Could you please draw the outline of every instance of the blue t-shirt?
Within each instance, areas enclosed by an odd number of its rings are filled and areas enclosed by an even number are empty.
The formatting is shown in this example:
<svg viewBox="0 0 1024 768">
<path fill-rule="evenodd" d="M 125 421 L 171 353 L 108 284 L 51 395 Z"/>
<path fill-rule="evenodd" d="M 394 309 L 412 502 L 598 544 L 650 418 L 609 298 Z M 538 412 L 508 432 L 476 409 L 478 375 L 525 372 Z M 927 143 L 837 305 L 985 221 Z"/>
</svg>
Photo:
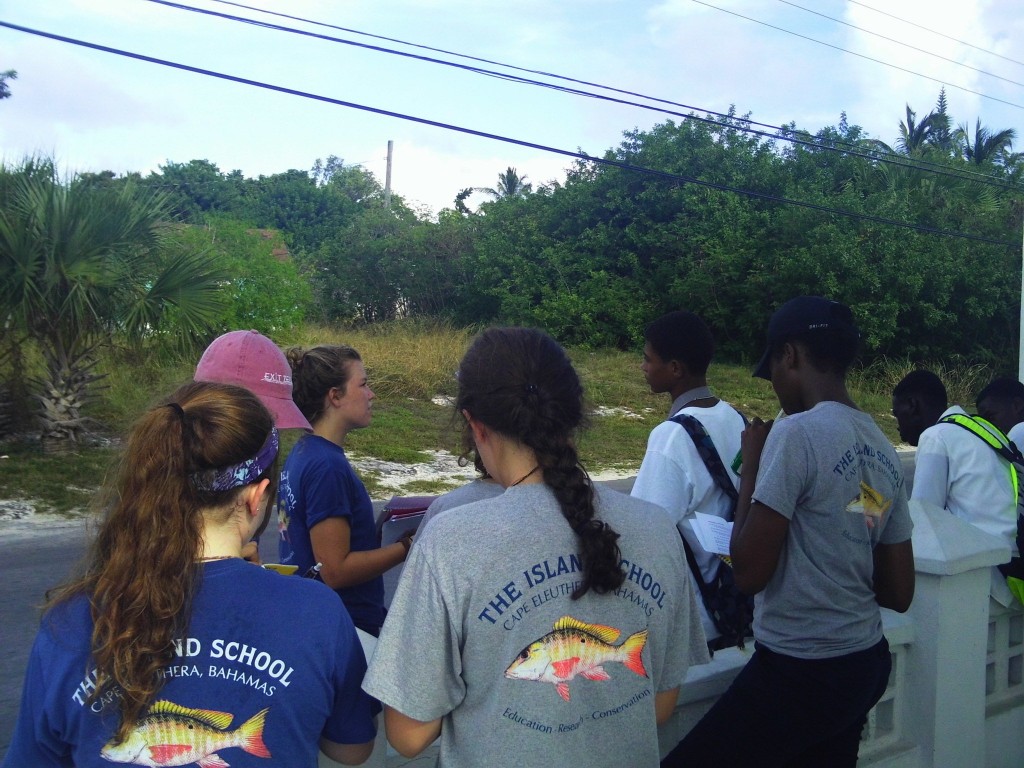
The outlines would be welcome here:
<svg viewBox="0 0 1024 768">
<path fill-rule="evenodd" d="M 108 768 L 115 763 L 146 765 L 229 764 L 233 767 L 280 765 L 316 767 L 320 737 L 342 744 L 360 744 L 374 739 L 373 714 L 380 707 L 359 688 L 367 666 L 352 623 L 329 589 L 314 581 L 282 576 L 236 559 L 205 563 L 203 580 L 195 599 L 187 636 L 176 642 L 177 656 L 160 673 L 165 681 L 154 702 L 121 744 L 111 742 L 120 717 L 113 692 L 97 702 L 87 701 L 97 679 L 90 658 L 91 618 L 88 598 L 80 596 L 46 613 L 29 658 L 17 724 L 3 768 L 66 766 Z"/>
<path fill-rule="evenodd" d="M 279 498 L 282 532 L 280 547 L 280 562 L 298 566 L 298 573 L 302 574 L 315 564 L 309 531 L 319 522 L 332 517 L 345 517 L 350 525 L 350 551 L 365 551 L 379 548 L 372 503 L 364 486 L 351 467 L 341 447 L 317 435 L 304 435 L 296 444 L 287 458 L 281 476 Z M 383 577 L 379 576 L 360 584 L 336 590 L 349 611 L 355 626 L 377 635 L 385 617 Z"/>
</svg>

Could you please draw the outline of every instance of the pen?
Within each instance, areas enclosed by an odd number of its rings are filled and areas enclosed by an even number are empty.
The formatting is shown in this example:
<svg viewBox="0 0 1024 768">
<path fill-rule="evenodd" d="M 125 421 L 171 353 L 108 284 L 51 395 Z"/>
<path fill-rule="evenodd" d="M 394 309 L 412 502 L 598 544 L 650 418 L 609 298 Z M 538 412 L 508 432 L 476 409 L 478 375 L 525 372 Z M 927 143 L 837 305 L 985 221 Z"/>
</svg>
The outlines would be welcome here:
<svg viewBox="0 0 1024 768">
<path fill-rule="evenodd" d="M 322 581 L 320 574 L 323 565 L 322 562 L 318 562 L 311 567 L 304 573 L 304 578 L 309 578 L 318 580 Z"/>
</svg>

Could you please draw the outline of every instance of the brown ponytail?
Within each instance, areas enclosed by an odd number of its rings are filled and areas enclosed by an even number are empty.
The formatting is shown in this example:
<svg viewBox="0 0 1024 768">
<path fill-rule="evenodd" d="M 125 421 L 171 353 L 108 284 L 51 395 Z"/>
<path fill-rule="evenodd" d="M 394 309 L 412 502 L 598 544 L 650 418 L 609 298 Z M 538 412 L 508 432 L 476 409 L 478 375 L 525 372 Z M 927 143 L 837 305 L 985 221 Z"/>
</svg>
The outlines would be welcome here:
<svg viewBox="0 0 1024 768">
<path fill-rule="evenodd" d="M 272 431 L 273 418 L 257 398 L 245 389 L 225 384 L 191 383 L 177 390 L 166 403 L 146 412 L 131 430 L 115 482 L 102 497 L 107 511 L 83 576 L 53 592 L 50 606 L 84 593 L 89 597 L 94 628 L 91 641 L 92 661 L 99 672 L 99 684 L 89 700 L 96 700 L 115 688 L 119 693 L 121 720 L 115 737 L 121 741 L 154 699 L 163 682 L 158 672 L 174 658 L 174 642 L 187 635 L 192 603 L 202 573 L 195 560 L 202 551 L 203 511 L 229 507 L 239 491 L 199 491 L 191 480 L 193 474 L 231 466 L 256 455 Z M 276 462 L 262 474 L 269 478 L 276 474 Z"/>
</svg>

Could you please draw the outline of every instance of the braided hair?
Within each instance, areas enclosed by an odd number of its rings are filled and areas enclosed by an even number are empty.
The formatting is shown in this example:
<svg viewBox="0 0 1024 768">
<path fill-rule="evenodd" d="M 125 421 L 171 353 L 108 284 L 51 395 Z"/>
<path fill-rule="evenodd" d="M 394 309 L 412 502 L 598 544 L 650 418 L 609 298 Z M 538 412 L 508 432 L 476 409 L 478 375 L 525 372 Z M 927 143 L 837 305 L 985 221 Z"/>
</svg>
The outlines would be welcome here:
<svg viewBox="0 0 1024 768">
<path fill-rule="evenodd" d="M 578 458 L 574 435 L 584 424 L 582 384 L 564 349 L 548 335 L 539 330 L 513 327 L 487 329 L 476 338 L 462 360 L 458 373 L 459 389 L 456 406 L 458 412 L 466 411 L 486 426 L 532 450 L 543 475 L 543 481 L 550 488 L 579 543 L 583 578 L 571 598 L 578 599 L 591 589 L 600 595 L 617 589 L 625 580 L 618 543 L 619 534 L 595 515 L 593 484 Z"/>
</svg>

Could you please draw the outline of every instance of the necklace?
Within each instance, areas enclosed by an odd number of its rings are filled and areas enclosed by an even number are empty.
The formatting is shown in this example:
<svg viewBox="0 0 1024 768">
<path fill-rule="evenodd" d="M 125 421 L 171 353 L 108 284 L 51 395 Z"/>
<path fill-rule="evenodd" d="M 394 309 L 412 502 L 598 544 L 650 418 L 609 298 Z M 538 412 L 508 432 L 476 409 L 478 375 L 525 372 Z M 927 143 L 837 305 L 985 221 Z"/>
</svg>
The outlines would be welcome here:
<svg viewBox="0 0 1024 768">
<path fill-rule="evenodd" d="M 538 464 L 526 474 L 516 481 L 512 483 L 509 487 L 514 487 L 520 484 L 535 473 L 540 468 Z"/>
<path fill-rule="evenodd" d="M 228 559 L 236 558 L 239 556 L 233 555 L 218 555 L 214 556 L 206 556 L 197 558 L 197 562 L 205 562 L 221 560 Z"/>
</svg>

